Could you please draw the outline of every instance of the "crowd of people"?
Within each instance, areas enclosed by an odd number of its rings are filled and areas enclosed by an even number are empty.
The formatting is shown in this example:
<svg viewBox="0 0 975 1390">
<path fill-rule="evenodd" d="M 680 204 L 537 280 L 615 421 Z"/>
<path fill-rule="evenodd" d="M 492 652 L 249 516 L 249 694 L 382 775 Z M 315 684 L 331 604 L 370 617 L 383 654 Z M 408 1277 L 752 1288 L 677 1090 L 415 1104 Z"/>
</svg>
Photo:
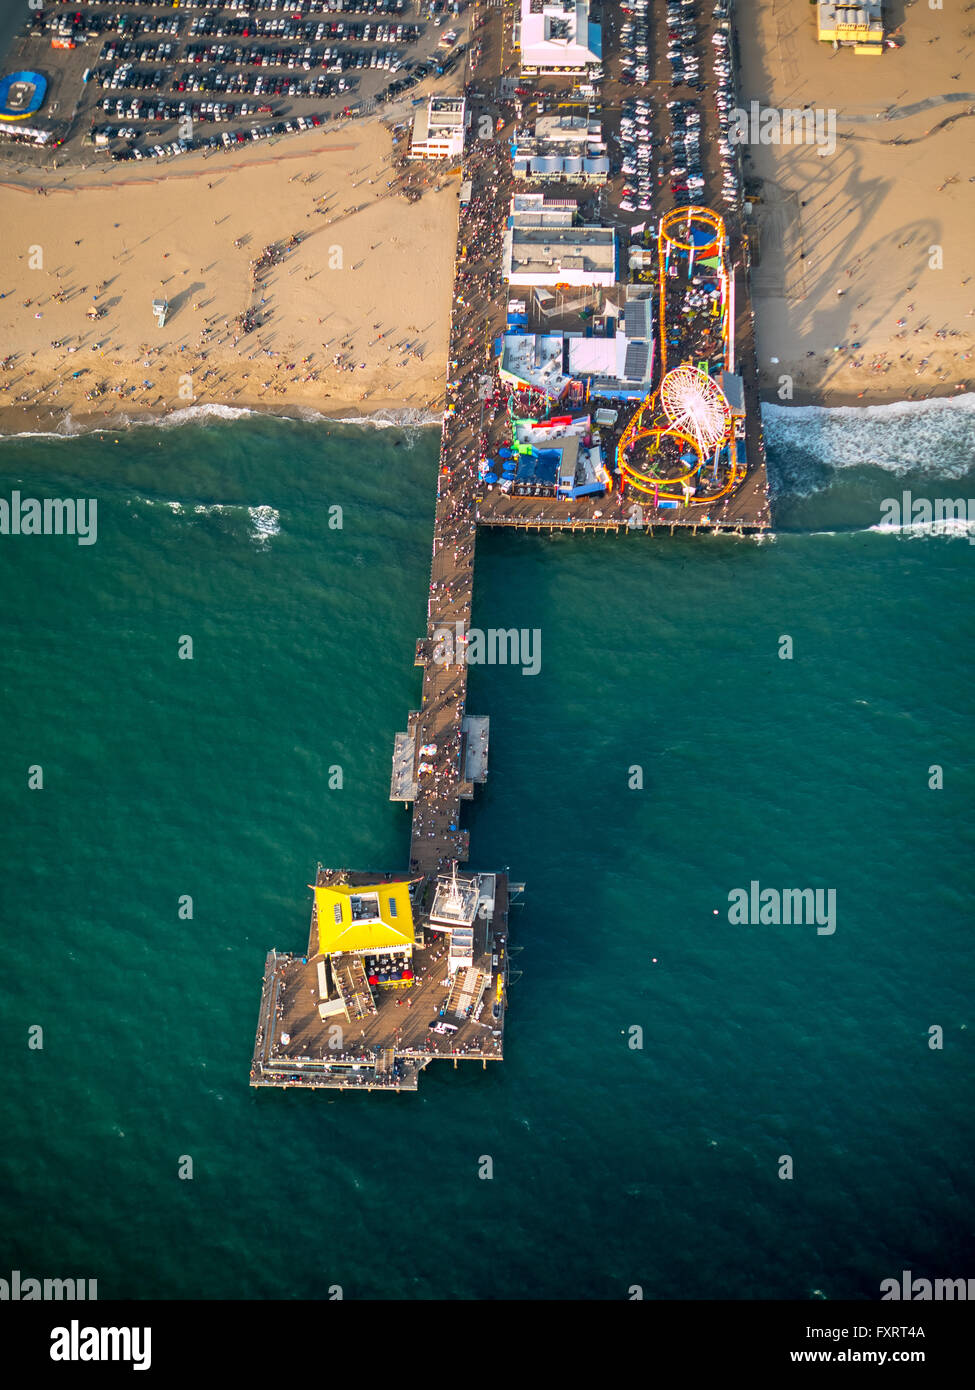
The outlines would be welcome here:
<svg viewBox="0 0 975 1390">
<path fill-rule="evenodd" d="M 411 867 L 434 872 L 465 856 L 466 832 L 459 830 L 460 793 L 465 782 L 463 725 L 466 691 L 466 645 L 453 634 L 466 632 L 471 616 L 477 495 L 477 461 L 488 448 L 489 432 L 503 406 L 492 354 L 493 334 L 502 330 L 505 320 L 502 239 L 510 192 L 510 167 L 501 138 L 476 141 L 465 162 L 473 193 L 460 218 L 458 267 L 456 272 L 449 353 L 450 369 L 442 435 L 428 614 L 428 650 L 433 656 L 426 664 L 417 744 L 436 744 L 432 771 L 421 775 L 414 800 Z M 446 660 L 437 658 L 437 630 L 451 634 Z"/>
</svg>

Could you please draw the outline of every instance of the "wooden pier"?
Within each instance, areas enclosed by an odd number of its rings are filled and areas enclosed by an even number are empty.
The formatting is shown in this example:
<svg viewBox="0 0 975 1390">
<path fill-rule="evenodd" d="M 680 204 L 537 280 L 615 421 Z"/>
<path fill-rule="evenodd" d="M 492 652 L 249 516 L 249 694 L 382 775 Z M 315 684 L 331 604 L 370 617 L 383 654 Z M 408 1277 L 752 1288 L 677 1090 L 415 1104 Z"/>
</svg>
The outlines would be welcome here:
<svg viewBox="0 0 975 1390">
<path fill-rule="evenodd" d="M 463 171 L 469 199 L 460 207 L 446 400 L 439 466 L 425 632 L 416 642 L 416 665 L 422 669 L 421 702 L 394 741 L 389 798 L 412 806 L 409 864 L 415 937 L 408 988 L 373 985 L 356 953 L 322 956 L 314 906 L 306 956 L 268 954 L 250 1084 L 260 1087 L 305 1087 L 391 1091 L 416 1090 L 420 1073 L 433 1059 L 501 1061 L 507 1004 L 509 901 L 523 891 L 502 872 L 470 876 L 478 910 L 464 933 L 464 961 L 449 960 L 453 938 L 431 919 L 447 878 L 469 859 L 469 833 L 461 825 L 461 808 L 488 775 L 488 718 L 467 715 L 467 634 L 471 621 L 477 527 L 646 535 L 762 532 L 770 522 L 755 363 L 746 238 L 736 218 L 729 219 L 732 265 L 736 283 L 738 366 L 744 381 L 746 478 L 733 493 L 710 504 L 654 507 L 645 496 L 617 491 L 567 500 L 515 487 L 508 491 L 479 481 L 478 462 L 507 442 L 508 419 L 496 370 L 494 342 L 506 327 L 508 290 L 502 275 L 502 241 L 513 185 L 508 145 L 513 132 L 512 63 L 504 64 L 504 28 L 512 13 L 495 5 L 476 5 L 483 59 L 468 92 L 474 112 L 489 113 L 495 139 L 470 138 Z M 319 869 L 316 886 L 374 884 L 378 876 Z M 610 76 L 603 94 L 607 112 L 629 91 Z M 715 140 L 716 118 L 711 110 L 705 124 L 706 139 Z M 607 431 L 606 458 L 615 457 L 615 437 Z"/>
<path fill-rule="evenodd" d="M 334 1000 L 322 1000 L 324 964 L 319 954 L 316 915 L 313 907 L 307 952 L 303 957 L 271 951 L 266 958 L 257 1035 L 251 1070 L 252 1087 L 303 1087 L 349 1090 L 416 1091 L 420 1073 L 434 1060 L 493 1062 L 502 1060 L 508 977 L 508 935 L 509 887 L 506 874 L 483 875 L 482 891 L 490 909 L 475 917 L 471 966 L 448 978 L 446 937 L 428 930 L 413 953 L 415 977 L 411 988 L 370 988 L 358 956 L 331 957 L 332 993 L 340 997 L 342 1009 L 329 1009 Z M 315 882 L 367 880 L 369 875 L 339 874 L 320 868 Z M 431 906 L 432 882 L 425 885 L 419 899 L 420 922 Z"/>
<path fill-rule="evenodd" d="M 737 332 L 747 403 L 745 446 L 750 470 L 740 488 L 715 504 L 656 509 L 645 497 L 619 491 L 569 500 L 507 492 L 478 481 L 479 458 L 507 442 L 507 413 L 484 402 L 498 386 L 492 343 L 506 329 L 508 289 L 500 272 L 503 235 L 514 185 L 509 154 L 510 108 L 500 100 L 503 11 L 492 7 L 477 10 L 487 21 L 479 31 L 485 55 L 475 83 L 479 92 L 492 94 L 490 114 L 506 123 L 495 141 L 471 140 L 463 174 L 469 183 L 469 202 L 460 212 L 449 358 L 450 368 L 438 480 L 426 633 L 417 643 L 417 662 L 423 669 L 421 709 L 410 715 L 408 732 L 396 738 L 392 797 L 413 801 L 410 869 L 429 875 L 468 858 L 468 838 L 460 826 L 461 802 L 472 794 L 463 751 L 468 666 L 454 634 L 467 632 L 471 617 L 475 550 L 478 526 L 544 530 L 663 533 L 708 531 L 740 534 L 763 531 L 769 523 L 766 475 L 755 380 L 747 267 L 741 257 L 740 236 L 736 244 Z M 436 746 L 435 772 L 415 776 L 423 746 Z M 609 436 L 606 452 L 612 458 L 616 439 Z"/>
</svg>

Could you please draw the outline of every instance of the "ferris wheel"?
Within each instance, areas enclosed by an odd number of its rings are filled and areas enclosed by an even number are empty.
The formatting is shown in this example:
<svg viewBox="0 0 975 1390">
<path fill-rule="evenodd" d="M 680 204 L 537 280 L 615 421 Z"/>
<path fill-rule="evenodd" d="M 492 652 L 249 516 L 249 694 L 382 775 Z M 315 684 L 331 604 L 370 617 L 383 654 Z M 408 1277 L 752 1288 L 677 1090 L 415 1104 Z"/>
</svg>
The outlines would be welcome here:
<svg viewBox="0 0 975 1390">
<path fill-rule="evenodd" d="M 668 420 L 673 428 L 692 436 L 705 452 L 727 437 L 731 415 L 730 408 L 724 394 L 714 381 L 701 369 L 687 364 L 671 370 L 664 376 L 660 385 L 660 400 Z"/>
</svg>

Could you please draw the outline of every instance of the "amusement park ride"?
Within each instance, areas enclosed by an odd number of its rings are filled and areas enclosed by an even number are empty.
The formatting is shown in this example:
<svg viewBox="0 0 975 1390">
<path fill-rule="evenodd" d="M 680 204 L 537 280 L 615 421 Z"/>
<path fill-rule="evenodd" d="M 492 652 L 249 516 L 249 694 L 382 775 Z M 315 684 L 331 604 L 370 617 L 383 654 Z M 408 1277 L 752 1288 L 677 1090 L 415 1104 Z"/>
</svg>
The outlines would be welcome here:
<svg viewBox="0 0 975 1390">
<path fill-rule="evenodd" d="M 658 235 L 658 313 L 661 372 L 660 385 L 641 402 L 619 439 L 616 462 L 623 486 L 652 497 L 654 506 L 707 504 L 734 491 L 746 473 L 744 450 L 736 440 L 736 421 L 721 382 L 734 372 L 734 278 L 728 264 L 726 230 L 721 215 L 703 206 L 680 207 L 662 217 Z M 679 359 L 676 365 L 668 367 L 668 356 Z"/>
</svg>

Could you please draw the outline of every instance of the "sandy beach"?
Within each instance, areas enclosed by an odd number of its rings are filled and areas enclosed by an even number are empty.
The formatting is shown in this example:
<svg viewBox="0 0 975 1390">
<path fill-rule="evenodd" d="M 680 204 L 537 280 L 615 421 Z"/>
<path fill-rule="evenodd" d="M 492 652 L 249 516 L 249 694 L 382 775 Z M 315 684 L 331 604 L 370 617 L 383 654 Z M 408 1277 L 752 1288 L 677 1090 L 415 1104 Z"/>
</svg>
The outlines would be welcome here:
<svg viewBox="0 0 975 1390">
<path fill-rule="evenodd" d="M 383 411 L 436 410 L 444 391 L 459 179 L 406 171 L 430 182 L 417 202 L 397 192 L 391 133 L 380 121 L 351 123 L 325 138 L 319 130 L 217 161 L 195 156 L 165 168 L 115 166 L 32 179 L 47 191 L 7 181 L 0 189 L 0 211 L 7 234 L 0 248 L 0 334 L 7 368 L 0 375 L 0 430 L 50 429 L 91 426 L 124 415 L 131 420 L 207 403 L 350 416 Z M 254 281 L 253 263 L 273 244 L 278 259 Z M 169 300 L 167 322 L 159 329 L 150 308 L 156 297 Z M 260 326 L 244 333 L 238 317 L 252 310 Z"/>
<path fill-rule="evenodd" d="M 792 378 L 792 400 L 833 404 L 912 399 L 969 388 L 974 379 L 975 271 L 971 262 L 975 198 L 971 152 L 975 127 L 975 45 L 971 15 L 914 4 L 890 11 L 905 45 L 876 59 L 816 42 L 813 9 L 803 0 L 740 0 L 738 11 L 742 65 L 739 106 L 834 109 L 836 113 L 836 152 L 822 156 L 815 145 L 751 144 L 745 177 L 763 180 L 755 211 L 761 232 L 760 260 L 751 273 L 760 373 L 765 398 L 778 400 L 782 375 Z M 929 103 L 921 111 L 903 113 L 917 103 Z"/>
<path fill-rule="evenodd" d="M 460 178 L 412 165 L 398 169 L 389 127 L 379 120 L 364 120 L 211 159 L 198 154 L 171 163 L 9 173 L 0 185 L 0 211 L 7 234 L 0 246 L 0 330 L 5 358 L 0 378 L 0 432 L 78 428 L 212 404 L 349 417 L 382 412 L 438 412 L 443 399 Z M 972 388 L 975 281 L 970 266 L 975 187 L 969 156 L 975 121 L 975 47 L 966 16 L 913 4 L 897 16 L 905 46 L 872 59 L 817 43 L 812 8 L 803 0 L 739 0 L 740 105 L 835 111 L 835 150 L 823 155 L 817 145 L 749 143 L 744 164 L 758 233 L 752 280 L 761 384 L 766 399 L 833 404 L 915 399 Z M 406 176 L 427 182 L 419 201 L 409 202 L 392 182 Z M 167 324 L 159 329 L 150 309 L 156 297 L 169 300 Z M 254 262 L 272 245 L 274 263 L 254 278 Z M 239 320 L 250 311 L 260 326 L 246 333 Z"/>
</svg>

